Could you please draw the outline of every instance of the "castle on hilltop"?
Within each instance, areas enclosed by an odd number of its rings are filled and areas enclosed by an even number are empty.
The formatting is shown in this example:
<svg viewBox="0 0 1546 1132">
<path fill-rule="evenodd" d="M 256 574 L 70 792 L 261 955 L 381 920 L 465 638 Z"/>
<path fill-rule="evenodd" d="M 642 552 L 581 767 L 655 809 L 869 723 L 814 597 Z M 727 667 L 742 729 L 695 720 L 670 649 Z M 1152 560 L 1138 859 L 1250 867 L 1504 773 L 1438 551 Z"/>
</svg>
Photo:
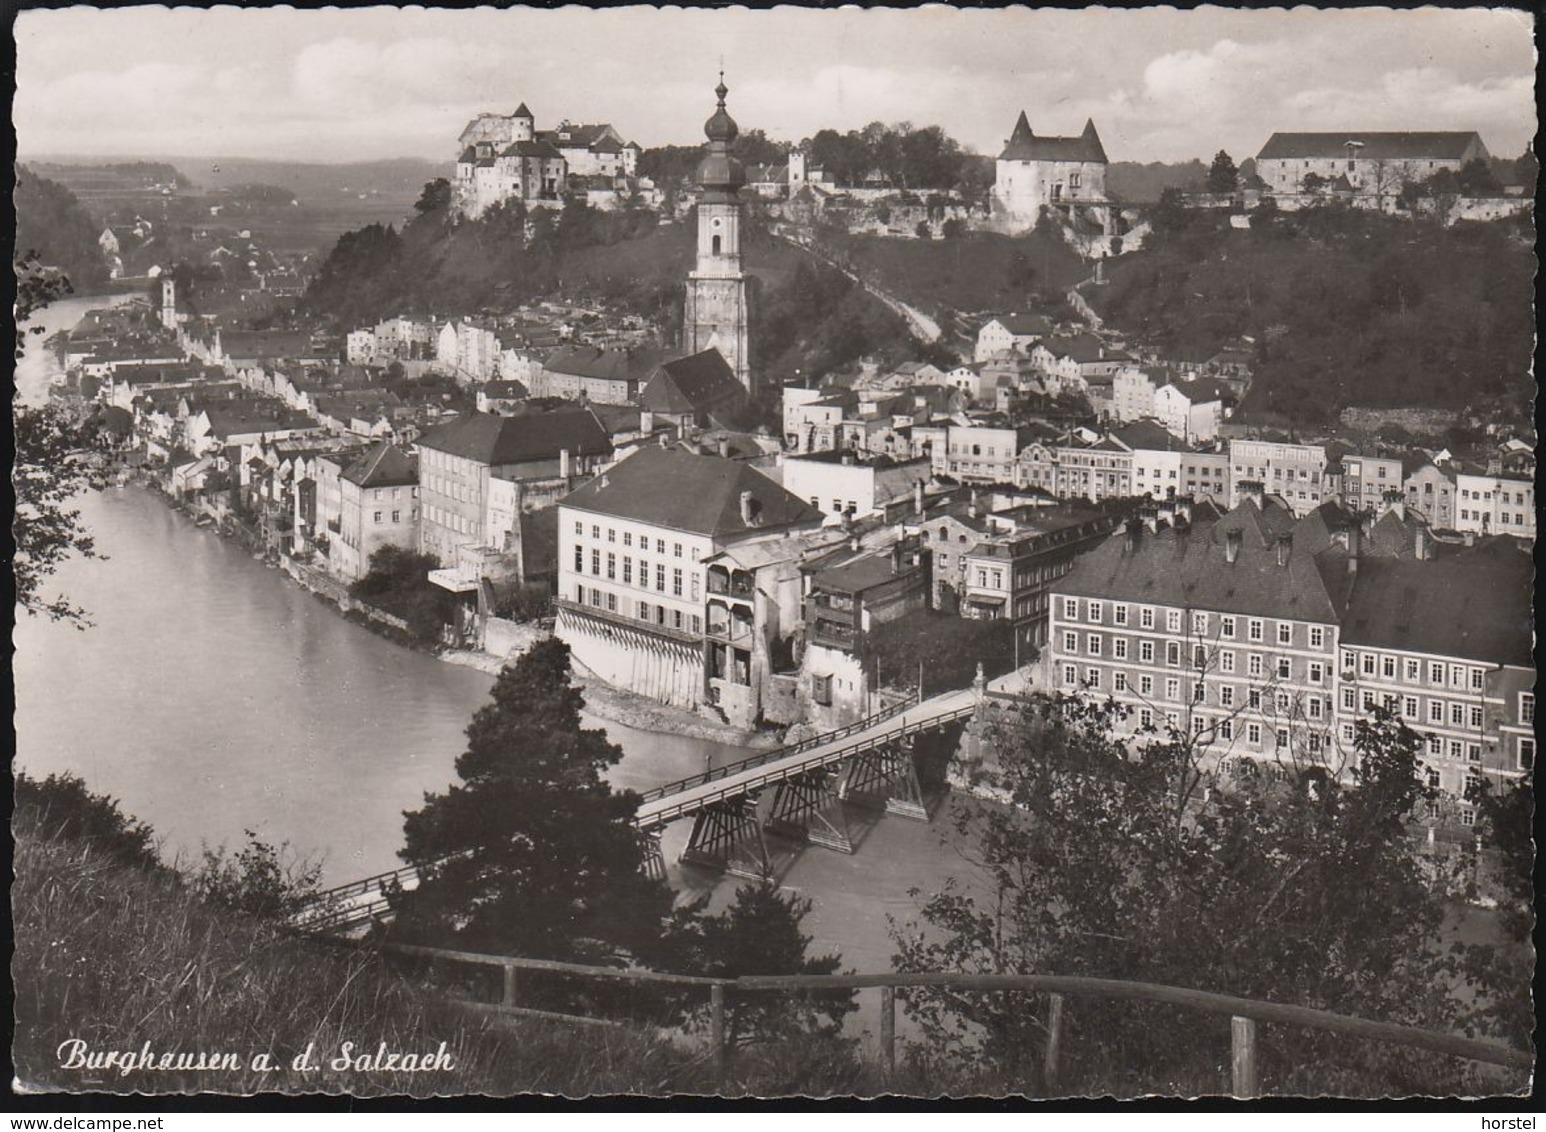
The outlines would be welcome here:
<svg viewBox="0 0 1546 1132">
<path fill-rule="evenodd" d="M 512 115 L 482 113 L 468 123 L 458 138 L 459 155 L 452 195 L 452 213 L 463 218 L 476 218 L 497 203 L 516 198 L 535 207 L 558 207 L 575 178 L 590 183 L 613 184 L 636 177 L 640 146 L 626 140 L 609 123 L 574 124 L 565 119 L 556 129 L 537 131 L 533 113 L 522 103 Z"/>
<path fill-rule="evenodd" d="M 1025 233 L 1036 228 L 1045 207 L 1062 213 L 1071 220 L 1082 215 L 1103 225 L 1108 222 L 1106 188 L 1107 157 L 1092 119 L 1087 121 L 1083 131 L 1076 137 L 1035 136 L 1026 114 L 1022 109 L 1013 132 L 996 162 L 992 201 L 996 228 Z"/>
</svg>

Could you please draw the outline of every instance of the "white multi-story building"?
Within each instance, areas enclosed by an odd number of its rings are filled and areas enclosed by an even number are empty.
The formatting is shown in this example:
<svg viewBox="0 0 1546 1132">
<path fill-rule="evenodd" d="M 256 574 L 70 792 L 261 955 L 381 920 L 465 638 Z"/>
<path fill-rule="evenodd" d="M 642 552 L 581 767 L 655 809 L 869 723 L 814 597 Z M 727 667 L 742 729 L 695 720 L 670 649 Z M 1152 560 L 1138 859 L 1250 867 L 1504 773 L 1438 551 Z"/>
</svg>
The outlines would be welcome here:
<svg viewBox="0 0 1546 1132">
<path fill-rule="evenodd" d="M 1535 532 L 1534 480 L 1523 473 L 1507 473 L 1471 465 L 1458 465 L 1456 473 L 1455 529 L 1465 532 L 1511 536 L 1534 541 Z"/>
<path fill-rule="evenodd" d="M 1234 507 L 1242 500 L 1243 485 L 1259 483 L 1267 494 L 1279 496 L 1290 506 L 1296 516 L 1308 514 L 1333 493 L 1326 484 L 1327 456 L 1323 445 L 1264 439 L 1233 439 L 1229 445 L 1230 477 L 1229 506 Z"/>
</svg>

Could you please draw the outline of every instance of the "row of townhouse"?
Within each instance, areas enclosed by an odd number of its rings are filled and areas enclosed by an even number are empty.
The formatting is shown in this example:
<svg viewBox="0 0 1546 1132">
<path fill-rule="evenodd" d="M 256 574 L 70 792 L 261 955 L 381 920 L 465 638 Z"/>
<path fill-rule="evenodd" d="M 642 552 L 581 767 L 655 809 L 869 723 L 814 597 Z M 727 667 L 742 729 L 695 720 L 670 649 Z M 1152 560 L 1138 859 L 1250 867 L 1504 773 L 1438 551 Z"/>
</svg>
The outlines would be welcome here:
<svg viewBox="0 0 1546 1132">
<path fill-rule="evenodd" d="M 1424 778 L 1446 795 L 1462 826 L 1475 819 L 1465 795 L 1478 779 L 1508 780 L 1531 771 L 1534 757 L 1530 555 L 1508 540 L 1487 540 L 1469 548 L 1436 543 L 1419 520 L 1389 512 L 1375 527 L 1331 503 L 1298 517 L 1285 501 L 1254 490 L 1225 515 L 1150 532 L 1139 523 L 1087 554 L 1053 587 L 1050 634 L 1040 677 L 1054 690 L 1110 696 L 1126 711 L 1122 729 L 1136 735 L 1155 727 L 1188 733 L 1217 760 L 1243 758 L 1344 775 L 1355 766 L 1357 725 L 1377 707 L 1389 707 L 1424 738 Z"/>
</svg>

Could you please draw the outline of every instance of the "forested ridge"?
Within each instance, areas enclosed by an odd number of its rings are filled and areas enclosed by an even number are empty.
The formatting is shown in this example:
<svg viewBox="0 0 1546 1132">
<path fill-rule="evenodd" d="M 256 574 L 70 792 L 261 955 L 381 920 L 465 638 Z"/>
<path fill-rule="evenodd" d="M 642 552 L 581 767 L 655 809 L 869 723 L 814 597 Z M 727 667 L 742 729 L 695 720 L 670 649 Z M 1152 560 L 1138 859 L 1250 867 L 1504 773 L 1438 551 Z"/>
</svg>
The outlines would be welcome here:
<svg viewBox="0 0 1546 1132">
<path fill-rule="evenodd" d="M 17 166 L 13 200 L 16 213 L 16 255 L 36 252 L 41 263 L 62 270 L 77 293 L 92 293 L 106 286 L 109 276 L 108 267 L 97 241 L 102 227 L 87 211 L 75 195 L 58 183 L 37 175 L 25 166 Z"/>
<path fill-rule="evenodd" d="M 1154 209 L 1155 233 L 1142 250 L 1111 265 L 1109 285 L 1087 296 L 1105 320 L 1151 344 L 1162 357 L 1203 360 L 1240 335 L 1253 339 L 1255 376 L 1247 407 L 1275 410 L 1307 423 L 1328 419 L 1347 406 L 1403 406 L 1459 409 L 1526 404 L 1533 393 L 1531 362 L 1534 341 L 1532 233 L 1527 220 L 1441 227 L 1433 222 L 1395 218 L 1332 206 L 1292 214 L 1258 209 L 1249 230 L 1232 229 L 1218 212 L 1188 211 L 1171 199 Z"/>
</svg>

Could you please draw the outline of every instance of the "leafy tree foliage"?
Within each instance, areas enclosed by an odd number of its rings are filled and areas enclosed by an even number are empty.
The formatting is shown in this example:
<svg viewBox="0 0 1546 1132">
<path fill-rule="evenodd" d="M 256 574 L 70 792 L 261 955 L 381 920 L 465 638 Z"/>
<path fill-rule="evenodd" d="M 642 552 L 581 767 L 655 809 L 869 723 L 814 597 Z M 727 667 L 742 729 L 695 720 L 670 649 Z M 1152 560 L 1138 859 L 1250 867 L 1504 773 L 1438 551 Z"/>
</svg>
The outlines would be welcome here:
<svg viewBox="0 0 1546 1132">
<path fill-rule="evenodd" d="M 244 830 L 245 845 L 234 854 L 224 846 L 203 850 L 201 863 L 189 878 L 192 889 L 200 899 L 228 910 L 267 920 L 279 920 L 298 912 L 314 899 L 320 888 L 321 864 L 295 857 L 287 843 L 276 846 L 262 840 L 251 830 Z"/>
<path fill-rule="evenodd" d="M 415 211 L 420 214 L 443 211 L 449 208 L 452 198 L 450 182 L 445 178 L 435 178 L 425 184 L 422 193 L 414 205 Z"/>
<path fill-rule="evenodd" d="M 599 963 L 617 963 L 658 957 L 673 898 L 665 882 L 646 878 L 641 869 L 646 847 L 631 822 L 639 800 L 632 792 L 614 792 L 601 775 L 623 755 L 601 730 L 581 726 L 581 694 L 570 683 L 569 646 L 551 638 L 536 645 L 499 674 L 489 703 L 477 712 L 467 730 L 468 746 L 455 765 L 460 781 L 439 794 L 426 794 L 424 808 L 405 814 L 405 845 L 399 856 L 419 869 L 419 886 L 394 897 L 394 934 L 472 950 Z"/>
<path fill-rule="evenodd" d="M 1213 159 L 1206 178 L 1206 188 L 1209 193 L 1220 195 L 1228 195 L 1236 191 L 1239 183 L 1239 173 L 1233 160 L 1227 152 L 1221 149 Z"/>
<path fill-rule="evenodd" d="M 100 488 L 105 481 L 101 468 L 92 461 L 90 446 L 98 443 L 93 433 L 55 403 L 37 407 L 17 405 L 13 410 L 14 459 L 11 479 L 16 498 L 11 529 L 16 546 L 11 564 L 17 604 L 31 615 L 69 622 L 84 630 L 90 624 L 86 611 L 59 594 L 45 594 L 45 582 L 70 556 L 98 557 L 94 538 L 80 520 L 80 512 L 69 504 L 82 491 Z"/>
<path fill-rule="evenodd" d="M 428 581 L 427 573 L 440 565 L 434 557 L 389 544 L 372 553 L 367 573 L 351 586 L 351 596 L 404 619 L 411 634 L 423 644 L 436 644 L 439 640 L 443 624 L 448 620 L 443 592 Z"/>
<path fill-rule="evenodd" d="M 1430 792 L 1418 775 L 1422 739 L 1388 712 L 1358 726 L 1350 783 L 1342 785 L 1288 761 L 1274 769 L 1241 760 L 1240 770 L 1220 776 L 1198 741 L 1179 732 L 1148 735 L 1140 747 L 1111 736 L 1118 705 L 1061 697 L 1036 701 L 992 736 L 998 762 L 983 771 L 983 781 L 1005 805 L 958 805 L 955 831 L 980 867 L 981 886 L 949 885 L 923 904 L 920 924 L 896 930 L 898 969 L 1069 974 L 1139 980 L 1303 1005 L 1404 1024 L 1444 1028 L 1463 1012 L 1439 938 L 1444 899 L 1422 870 L 1407 824 Z M 1219 1069 L 1228 1031 L 1177 1008 L 1079 998 L 1065 1019 L 1064 1052 L 1072 1083 L 1084 1074 L 1116 1091 L 1213 1091 L 1228 1082 Z M 1263 1034 L 1259 1056 L 1267 1090 L 1348 1095 L 1443 1091 L 1460 1085 L 1453 1065 L 1438 1057 L 1276 1027 Z M 1002 995 L 910 991 L 909 1010 L 922 1023 L 932 1055 L 977 1057 L 1009 1087 L 1038 1087 L 1036 1063 L 1046 1042 L 1041 1004 Z M 981 1034 L 980 1045 L 961 1041 L 969 1032 Z"/>
<path fill-rule="evenodd" d="M 972 620 L 926 609 L 876 626 L 870 633 L 870 644 L 883 684 L 915 690 L 922 661 L 926 693 L 931 695 L 949 689 L 966 687 L 974 680 L 979 662 L 989 678 L 1008 672 L 1014 663 L 1013 625 L 1007 621 Z M 1021 658 L 1022 663 L 1030 659 L 1029 653 Z"/>
<path fill-rule="evenodd" d="M 122 863 L 144 870 L 159 870 L 162 866 L 156 847 L 154 831 L 142 822 L 123 813 L 116 799 L 89 791 L 81 778 L 72 774 L 51 774 L 44 780 L 33 779 L 22 769 L 14 778 L 14 802 L 16 819 L 30 822 L 40 839 L 84 840 Z"/>
<path fill-rule="evenodd" d="M 899 188 L 917 189 L 970 187 L 972 156 L 962 152 L 960 145 L 937 125 L 917 127 L 907 121 L 888 126 L 874 121 L 862 129 L 843 133 L 825 128 L 801 144 L 808 152 L 810 166 L 824 168 L 840 184 L 859 184 L 872 172 L 878 171 Z"/>
<path fill-rule="evenodd" d="M 770 881 L 739 886 L 732 906 L 713 916 L 702 915 L 706 896 L 679 918 L 674 942 L 680 953 L 674 964 L 680 970 L 711 977 L 735 978 L 743 976 L 784 974 L 827 975 L 837 973 L 842 961 L 838 955 L 808 956 L 811 937 L 801 931 L 801 923 L 813 906 L 808 899 L 792 893 L 785 895 Z M 728 1002 L 726 1037 L 731 1048 L 802 1038 L 838 1038 L 844 1017 L 856 1009 L 853 991 L 778 994 L 750 993 Z"/>
</svg>

